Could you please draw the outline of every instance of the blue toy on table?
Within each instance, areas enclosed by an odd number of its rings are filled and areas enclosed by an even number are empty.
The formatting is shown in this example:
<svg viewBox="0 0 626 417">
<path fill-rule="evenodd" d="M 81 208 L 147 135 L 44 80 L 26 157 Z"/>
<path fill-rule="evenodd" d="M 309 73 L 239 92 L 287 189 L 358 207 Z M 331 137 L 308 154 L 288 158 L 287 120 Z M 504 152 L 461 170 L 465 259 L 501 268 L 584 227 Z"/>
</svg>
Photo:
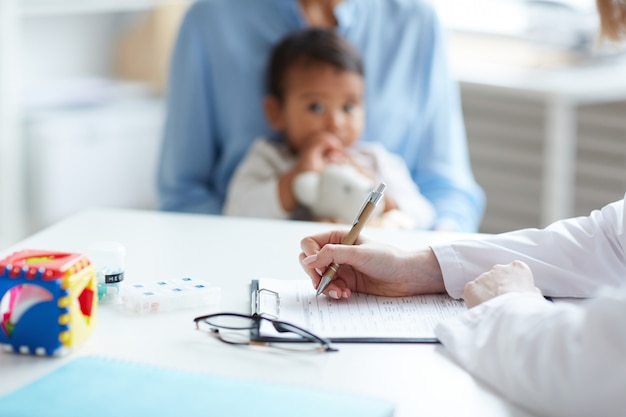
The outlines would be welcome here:
<svg viewBox="0 0 626 417">
<path fill-rule="evenodd" d="M 97 306 L 96 274 L 93 267 L 88 259 L 81 254 L 31 250 L 24 250 L 15 253 L 0 261 L 0 343 L 6 350 L 25 354 L 46 355 L 59 355 L 84 341 L 92 332 L 95 326 Z"/>
</svg>

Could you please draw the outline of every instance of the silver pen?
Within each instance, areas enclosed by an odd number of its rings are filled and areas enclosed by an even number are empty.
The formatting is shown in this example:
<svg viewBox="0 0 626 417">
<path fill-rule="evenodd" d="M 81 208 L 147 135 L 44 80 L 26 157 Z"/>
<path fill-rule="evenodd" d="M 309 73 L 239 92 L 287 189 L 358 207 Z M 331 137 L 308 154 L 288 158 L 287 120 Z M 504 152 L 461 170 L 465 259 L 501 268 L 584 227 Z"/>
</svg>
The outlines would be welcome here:
<svg viewBox="0 0 626 417">
<path fill-rule="evenodd" d="M 360 209 L 355 218 L 350 231 L 343 239 L 341 243 L 345 245 L 351 245 L 356 242 L 362 229 L 374 211 L 378 203 L 383 196 L 383 193 L 386 186 L 384 183 L 380 183 L 376 189 L 370 192 Z M 328 268 L 322 277 L 317 290 L 317 296 L 323 293 L 334 277 L 339 266 L 335 261 Z"/>
</svg>

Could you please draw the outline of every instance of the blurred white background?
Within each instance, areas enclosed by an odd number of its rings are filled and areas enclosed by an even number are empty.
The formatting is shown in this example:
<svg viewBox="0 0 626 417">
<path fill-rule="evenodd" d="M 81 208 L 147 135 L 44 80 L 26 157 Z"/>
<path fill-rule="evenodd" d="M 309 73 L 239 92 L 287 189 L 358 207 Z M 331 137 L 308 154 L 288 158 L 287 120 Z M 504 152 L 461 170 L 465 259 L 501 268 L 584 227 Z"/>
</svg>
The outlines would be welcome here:
<svg viewBox="0 0 626 417">
<path fill-rule="evenodd" d="M 0 0 L 0 249 L 85 207 L 102 206 L 156 209 L 155 171 L 164 114 L 163 95 L 169 55 L 178 23 L 189 4 L 188 0 Z M 438 0 L 434 2 L 447 30 L 452 71 L 460 82 L 471 157 L 476 177 L 487 193 L 488 205 L 481 231 L 498 232 L 521 227 L 538 227 L 564 215 L 587 214 L 589 210 L 622 197 L 626 189 L 626 87 L 619 84 L 626 70 L 621 45 L 598 45 L 595 0 L 545 1 L 497 0 Z"/>
<path fill-rule="evenodd" d="M 164 111 L 163 97 L 171 48 L 180 19 L 190 2 L 186 0 L 1 0 L 0 5 L 0 248 L 54 223 L 84 208 L 101 206 L 156 209 L 155 175 Z"/>
</svg>

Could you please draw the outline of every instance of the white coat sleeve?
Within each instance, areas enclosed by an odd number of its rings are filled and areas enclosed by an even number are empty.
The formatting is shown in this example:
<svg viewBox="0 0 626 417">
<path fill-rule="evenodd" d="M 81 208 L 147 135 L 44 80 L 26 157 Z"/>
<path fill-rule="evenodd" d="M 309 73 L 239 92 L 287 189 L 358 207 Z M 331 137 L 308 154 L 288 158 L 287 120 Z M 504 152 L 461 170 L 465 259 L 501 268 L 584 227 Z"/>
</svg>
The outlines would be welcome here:
<svg viewBox="0 0 626 417">
<path fill-rule="evenodd" d="M 453 297 L 461 298 L 465 284 L 496 264 L 507 264 L 515 260 L 525 261 L 533 272 L 537 286 L 547 295 L 565 297 L 589 297 L 604 285 L 618 286 L 626 281 L 626 243 L 624 201 L 618 201 L 593 212 L 588 216 L 558 221 L 544 229 L 526 229 L 492 236 L 476 240 L 464 240 L 441 246 L 431 246 L 441 266 L 447 292 Z"/>
<path fill-rule="evenodd" d="M 435 333 L 452 357 L 463 367 L 509 400 L 539 415 L 571 417 L 603 416 L 608 417 L 625 416 L 626 409 L 626 291 L 622 289 L 601 295 L 577 305 L 553 304 L 534 294 L 526 293 L 511 293 L 497 297 L 441 323 L 436 329 Z"/>
</svg>

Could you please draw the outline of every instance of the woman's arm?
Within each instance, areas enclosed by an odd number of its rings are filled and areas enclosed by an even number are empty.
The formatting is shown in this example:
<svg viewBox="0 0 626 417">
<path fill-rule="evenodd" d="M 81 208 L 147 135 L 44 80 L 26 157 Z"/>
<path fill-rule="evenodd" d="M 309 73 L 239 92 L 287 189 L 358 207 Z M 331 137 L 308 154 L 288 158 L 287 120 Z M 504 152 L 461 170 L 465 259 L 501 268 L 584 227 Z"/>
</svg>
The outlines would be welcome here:
<svg viewBox="0 0 626 417">
<path fill-rule="evenodd" d="M 191 6 L 180 27 L 171 62 L 167 96 L 167 111 L 157 178 L 160 208 L 164 210 L 219 214 L 221 210 L 221 201 L 216 194 L 216 188 L 212 186 L 212 175 L 218 156 L 216 152 L 214 93 L 212 85 L 213 76 L 209 62 L 208 49 L 201 27 L 212 23 L 203 21 L 202 5 Z"/>
</svg>

